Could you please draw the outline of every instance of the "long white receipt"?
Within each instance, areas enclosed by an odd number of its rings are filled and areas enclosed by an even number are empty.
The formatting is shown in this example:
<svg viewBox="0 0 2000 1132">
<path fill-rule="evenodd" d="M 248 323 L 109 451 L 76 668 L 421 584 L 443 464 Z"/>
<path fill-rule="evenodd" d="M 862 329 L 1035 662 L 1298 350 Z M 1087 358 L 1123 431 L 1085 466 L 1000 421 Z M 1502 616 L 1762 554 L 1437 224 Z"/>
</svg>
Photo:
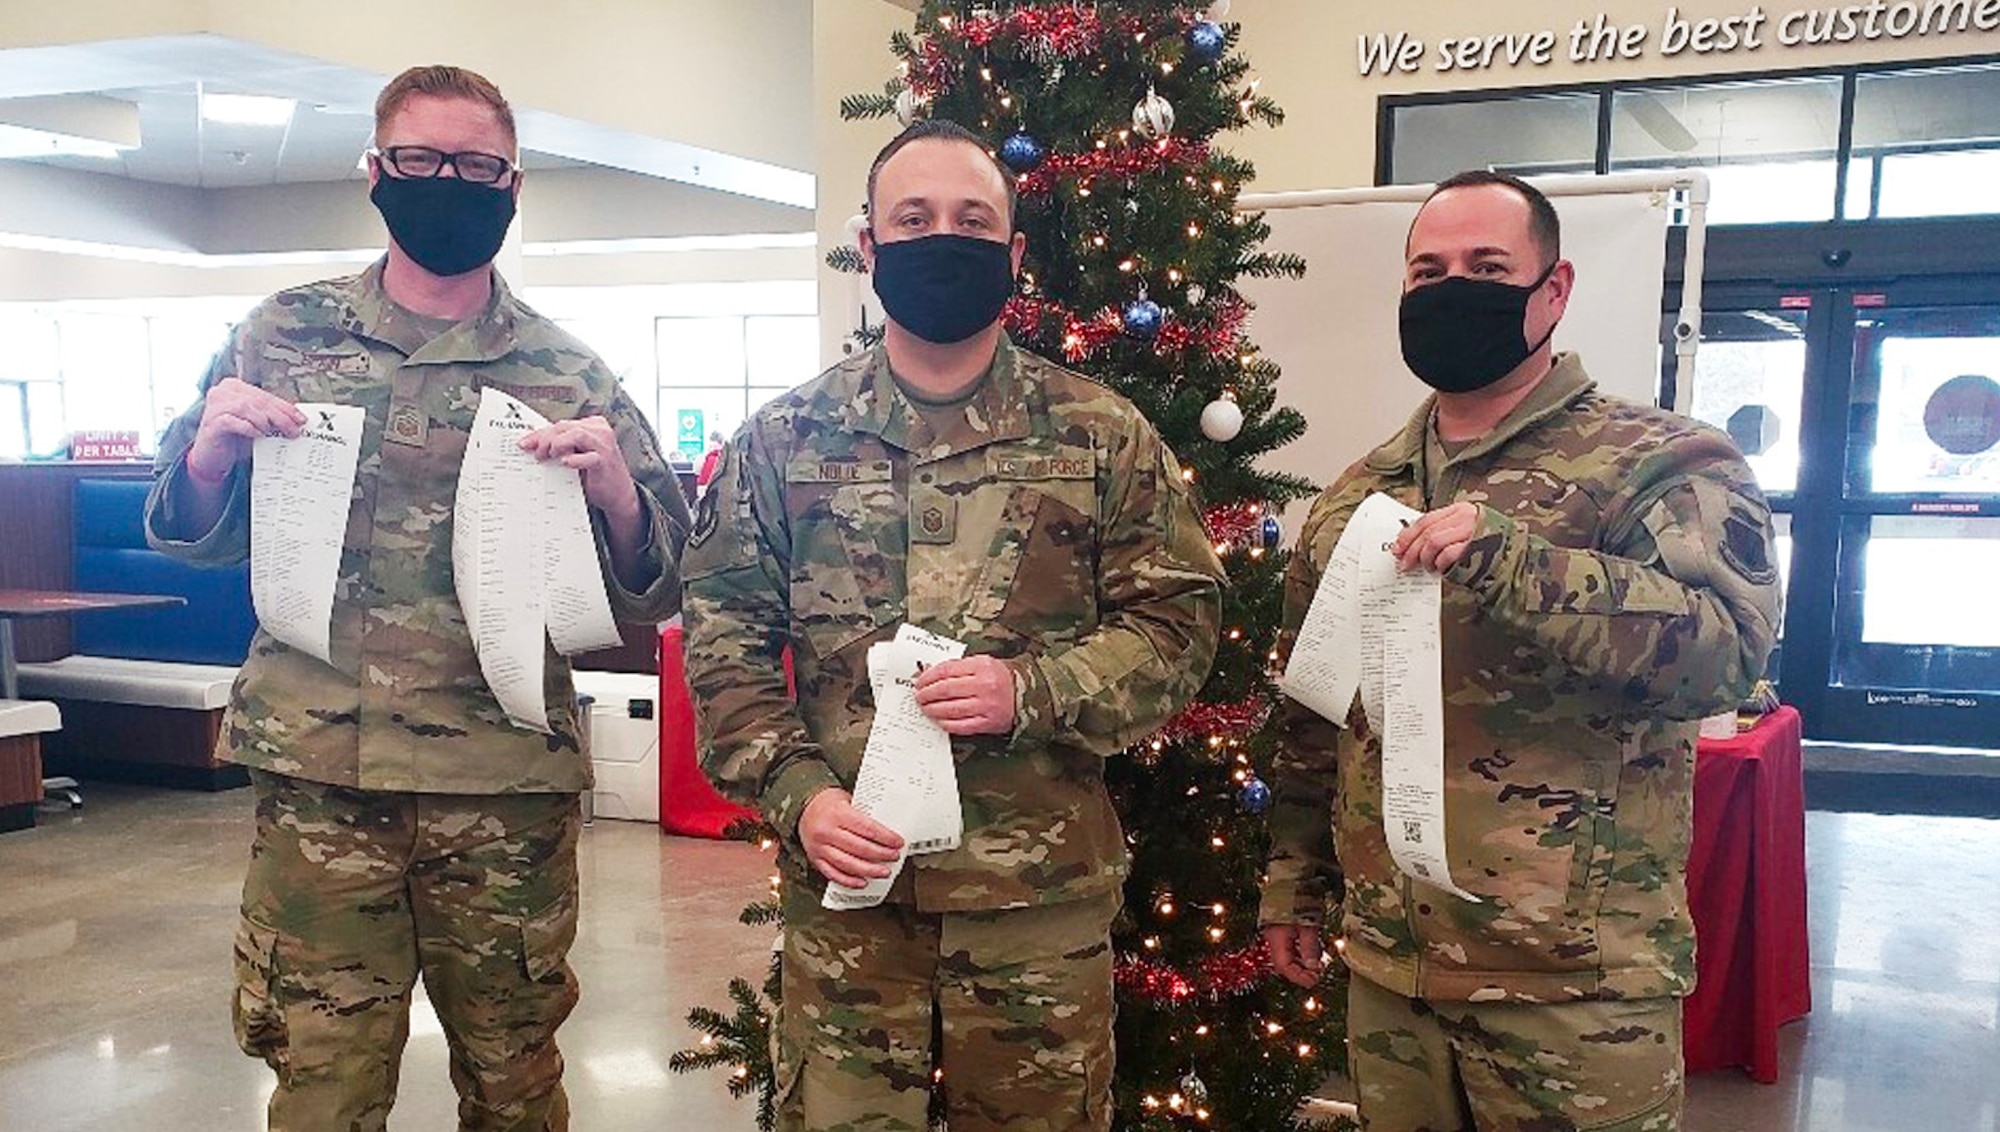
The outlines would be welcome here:
<svg viewBox="0 0 2000 1132">
<path fill-rule="evenodd" d="M 963 836 L 963 817 L 949 735 L 923 712 L 915 700 L 915 680 L 928 666 L 964 656 L 965 644 L 904 624 L 892 641 L 876 643 L 869 650 L 868 663 L 875 710 L 854 790 L 854 806 L 903 836 L 906 845 L 887 876 L 856 890 L 829 883 L 822 904 L 830 910 L 849 910 L 875 906 L 884 899 L 908 856 L 956 849 Z"/>
<path fill-rule="evenodd" d="M 1383 830 L 1393 858 L 1402 872 L 1469 900 L 1479 900 L 1452 881 L 1446 850 L 1441 652 L 1439 637 L 1441 583 L 1435 572 L 1399 570 L 1390 546 L 1403 526 L 1421 513 L 1377 492 L 1362 502 L 1337 541 L 1280 684 L 1285 694 L 1343 727 L 1358 692 L 1370 723 L 1383 738 Z"/>
<path fill-rule="evenodd" d="M 491 387 L 483 389 L 462 465 L 454 508 L 453 555 L 454 584 L 486 681 L 510 719 L 519 727 L 549 733 L 544 695 L 545 638 L 565 655 L 618 645 L 621 638 L 607 598 L 579 474 L 556 461 L 540 461 L 518 447 L 521 437 L 549 422 L 513 396 Z"/>
<path fill-rule="evenodd" d="M 330 664 L 331 616 L 366 416 L 363 407 L 303 402 L 296 406 L 307 419 L 298 438 L 262 437 L 254 442 L 250 500 L 251 522 L 251 585 L 253 604 L 262 629 L 279 640 Z"/>
</svg>

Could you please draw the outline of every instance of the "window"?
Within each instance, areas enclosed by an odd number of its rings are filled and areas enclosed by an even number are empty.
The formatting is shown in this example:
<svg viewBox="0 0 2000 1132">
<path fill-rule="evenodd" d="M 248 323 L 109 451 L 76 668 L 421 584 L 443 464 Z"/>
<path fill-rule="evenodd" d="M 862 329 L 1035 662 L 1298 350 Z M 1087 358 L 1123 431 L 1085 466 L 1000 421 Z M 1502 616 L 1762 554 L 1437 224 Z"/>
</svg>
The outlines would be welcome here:
<svg viewBox="0 0 2000 1132">
<path fill-rule="evenodd" d="M 1856 168 L 1869 168 L 1868 184 L 1880 183 L 1873 209 L 1849 210 L 1849 216 L 1916 217 L 2000 212 L 2000 119 L 2000 68 L 1986 66 L 1858 76 L 1855 100 L 1853 148 Z"/>
<path fill-rule="evenodd" d="M 733 432 L 752 409 L 819 372 L 815 285 L 809 281 L 537 289 L 525 298 L 600 356 L 659 435 L 664 448 L 685 450 L 698 460 L 712 431 Z M 143 453 L 152 453 L 167 426 L 191 405 L 217 351 L 226 347 L 233 325 L 257 303 L 251 298 L 207 297 L 183 299 L 113 300 L 33 304 L 0 303 L 0 339 L 10 347 L 0 354 L 0 458 L 58 454 L 77 430 L 138 431 Z M 700 410 L 701 422 L 683 445 L 678 434 L 679 409 Z"/>
<path fill-rule="evenodd" d="M 61 446 L 67 429 L 63 428 L 59 352 L 54 319 L 30 314 L 24 310 L 0 309 L 0 338 L 9 344 L 0 354 L 0 457 L 17 458 L 52 452 Z"/>
<path fill-rule="evenodd" d="M 145 445 L 155 438 L 150 347 L 145 318 L 109 314 L 65 313 L 56 317 L 67 431 L 98 430 L 135 431 Z"/>
<path fill-rule="evenodd" d="M 820 370 L 816 286 L 810 279 L 767 282 L 600 287 L 537 288 L 525 296 L 537 309 L 554 318 L 604 358 L 653 425 L 664 450 L 698 463 L 713 433 L 732 434 L 749 413 L 777 394 L 811 379 Z"/>
<path fill-rule="evenodd" d="M 1712 181 L 1711 224 L 1748 224 L 2000 213 L 2000 64 L 1973 65 L 1863 69 L 1705 82 L 1632 81 L 1570 89 L 1461 96 L 1390 96 L 1383 98 L 1381 124 L 1384 143 L 1377 175 L 1381 183 L 1422 183 L 1470 168 L 1496 168 L 1523 174 L 1701 167 Z"/>
<path fill-rule="evenodd" d="M 142 440 L 148 444 L 199 397 L 201 383 L 218 351 L 228 348 L 232 325 L 225 320 L 201 317 L 161 316 L 148 319 L 149 327 L 154 428 L 142 434 Z"/>
<path fill-rule="evenodd" d="M 732 435 L 751 413 L 777 395 L 807 381 L 819 372 L 816 316 L 670 317 L 656 320 L 661 374 L 658 421 L 673 423 L 672 436 L 663 428 L 662 443 L 680 448 L 693 460 L 706 448 L 708 434 Z M 699 412 L 699 422 L 690 430 L 683 424 L 689 412 Z"/>
<path fill-rule="evenodd" d="M 1595 170 L 1597 98 L 1594 94 L 1562 94 L 1466 102 L 1418 103 L 1393 109 L 1394 148 L 1391 180 L 1396 183 L 1432 183 L 1468 168 L 1494 167 L 1518 174 L 1587 173 Z"/>
<path fill-rule="evenodd" d="M 1623 90 L 1613 94 L 1609 164 L 1611 170 L 1700 167 L 1709 174 L 1712 189 L 1709 222 L 1718 224 L 1829 220 L 1834 214 L 1842 83 L 1837 77 L 1816 79 Z"/>
<path fill-rule="evenodd" d="M 19 460 L 29 454 L 28 412 L 25 383 L 0 381 L 0 459 Z"/>
<path fill-rule="evenodd" d="M 1695 359 L 1696 375 L 1691 415 L 1728 433 L 1746 459 L 1766 493 L 1791 493 L 1797 489 L 1806 370 L 1805 311 L 1755 311 L 1719 312 L 1705 319 L 1703 341 Z"/>
</svg>

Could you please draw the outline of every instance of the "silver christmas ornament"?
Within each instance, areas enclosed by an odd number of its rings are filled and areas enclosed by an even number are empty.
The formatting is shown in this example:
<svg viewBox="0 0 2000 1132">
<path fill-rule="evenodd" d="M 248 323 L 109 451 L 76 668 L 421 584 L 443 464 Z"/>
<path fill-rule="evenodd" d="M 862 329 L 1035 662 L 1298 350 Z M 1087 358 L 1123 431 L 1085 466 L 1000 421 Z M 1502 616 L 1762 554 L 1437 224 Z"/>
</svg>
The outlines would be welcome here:
<svg viewBox="0 0 2000 1132">
<path fill-rule="evenodd" d="M 1175 121 L 1175 113 L 1170 103 L 1149 86 L 1147 96 L 1134 106 L 1132 118 L 1132 130 L 1143 138 L 1154 140 L 1171 134 Z"/>
</svg>

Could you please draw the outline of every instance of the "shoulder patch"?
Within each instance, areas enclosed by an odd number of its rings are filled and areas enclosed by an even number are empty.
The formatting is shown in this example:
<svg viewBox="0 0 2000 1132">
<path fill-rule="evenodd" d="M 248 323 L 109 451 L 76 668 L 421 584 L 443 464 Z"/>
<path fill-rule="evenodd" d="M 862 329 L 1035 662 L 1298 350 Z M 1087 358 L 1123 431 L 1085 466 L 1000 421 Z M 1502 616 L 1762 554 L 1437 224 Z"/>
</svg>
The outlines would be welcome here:
<svg viewBox="0 0 2000 1132">
<path fill-rule="evenodd" d="M 1777 580 L 1780 574 L 1771 559 L 1770 550 L 1761 524 L 1746 512 L 1733 507 L 1724 522 L 1720 549 L 1723 557 L 1732 570 L 1754 584 L 1767 585 Z"/>
<path fill-rule="evenodd" d="M 719 526 L 719 492 L 715 491 L 711 482 L 710 488 L 704 491 L 697 505 L 694 525 L 689 535 L 687 545 L 691 548 L 702 546 Z"/>
</svg>

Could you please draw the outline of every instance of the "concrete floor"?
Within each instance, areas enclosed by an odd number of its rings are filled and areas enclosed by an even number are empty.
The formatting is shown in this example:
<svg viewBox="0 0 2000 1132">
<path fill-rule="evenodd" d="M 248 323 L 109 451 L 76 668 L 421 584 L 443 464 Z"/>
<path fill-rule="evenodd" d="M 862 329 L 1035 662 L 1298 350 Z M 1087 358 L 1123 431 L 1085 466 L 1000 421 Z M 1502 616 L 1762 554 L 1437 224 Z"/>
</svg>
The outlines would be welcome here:
<svg viewBox="0 0 2000 1132">
<path fill-rule="evenodd" d="M 145 1128 L 152 1132 L 260 1130 L 270 1073 L 234 1049 L 227 1012 L 230 944 L 250 822 L 248 791 L 206 795 L 91 784 L 84 811 L 44 814 L 42 828 L 0 837 L 0 1128 L 20 1132 Z M 1813 812 L 1808 819 L 1815 1013 L 1786 1031 L 1782 1082 L 1761 1087 L 1733 1070 L 1693 1078 L 1686 1126 L 1692 1132 L 2000 1132 L 2000 821 Z M 752 1129 L 749 1106 L 729 1099 L 720 1075 L 670 1075 L 666 1059 L 691 1039 L 681 1020 L 691 1004 L 723 1005 L 721 987 L 731 975 L 761 976 L 767 937 L 735 923 L 735 912 L 765 887 L 769 862 L 749 846 L 663 838 L 647 825 L 600 821 L 584 837 L 585 919 L 573 957 L 583 984 L 583 1003 L 562 1033 L 577 1129 Z M 404 1132 L 452 1127 L 453 1101 L 436 1022 L 419 1010 L 391 1128 Z"/>
</svg>

